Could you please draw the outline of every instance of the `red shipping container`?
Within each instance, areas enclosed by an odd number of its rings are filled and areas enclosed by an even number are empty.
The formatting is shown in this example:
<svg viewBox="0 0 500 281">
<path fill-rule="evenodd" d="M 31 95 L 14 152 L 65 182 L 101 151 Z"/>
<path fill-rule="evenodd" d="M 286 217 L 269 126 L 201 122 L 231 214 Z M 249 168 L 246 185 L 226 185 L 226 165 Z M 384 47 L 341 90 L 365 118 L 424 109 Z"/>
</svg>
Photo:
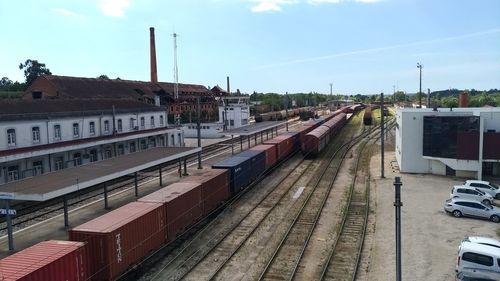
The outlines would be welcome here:
<svg viewBox="0 0 500 281">
<path fill-rule="evenodd" d="M 222 169 L 209 169 L 200 175 L 186 177 L 181 180 L 183 182 L 190 182 L 197 183 L 201 184 L 201 195 L 203 215 L 204 216 L 208 214 L 218 207 L 220 204 L 230 196 L 229 183 L 229 174 L 228 170 Z"/>
<path fill-rule="evenodd" d="M 293 137 L 290 135 L 281 135 L 272 139 L 264 141 L 263 144 L 271 144 L 276 145 L 277 149 L 278 160 L 282 160 L 283 159 L 290 154 L 293 149 Z"/>
<path fill-rule="evenodd" d="M 269 145 L 263 144 L 250 148 L 250 150 L 263 151 L 265 152 L 266 158 L 266 170 L 270 168 L 272 166 L 278 161 L 277 156 L 277 149 L 275 145 L 267 144 Z"/>
<path fill-rule="evenodd" d="M 74 228 L 69 231 L 69 238 L 73 241 L 78 241 L 87 242 L 87 251 L 90 267 L 91 280 L 112 280 L 124 273 L 133 266 L 145 258 L 150 252 L 159 248 L 162 244 L 166 242 L 165 209 L 162 204 L 154 203 L 132 202 L 97 218 Z"/>
<path fill-rule="evenodd" d="M 9 281 L 17 280 L 24 281 L 39 281 L 43 280 L 58 281 L 79 281 L 87 280 L 88 276 L 88 270 L 87 257 L 85 251 L 85 243 L 81 242 L 63 241 L 50 240 L 42 242 L 24 250 L 0 260 L 0 280 Z"/>
<path fill-rule="evenodd" d="M 169 240 L 175 239 L 176 235 L 179 234 L 197 221 L 202 218 L 201 189 L 201 183 L 183 182 L 177 182 L 139 199 L 140 202 L 152 202 L 161 203 L 165 205 L 167 229 Z"/>
</svg>

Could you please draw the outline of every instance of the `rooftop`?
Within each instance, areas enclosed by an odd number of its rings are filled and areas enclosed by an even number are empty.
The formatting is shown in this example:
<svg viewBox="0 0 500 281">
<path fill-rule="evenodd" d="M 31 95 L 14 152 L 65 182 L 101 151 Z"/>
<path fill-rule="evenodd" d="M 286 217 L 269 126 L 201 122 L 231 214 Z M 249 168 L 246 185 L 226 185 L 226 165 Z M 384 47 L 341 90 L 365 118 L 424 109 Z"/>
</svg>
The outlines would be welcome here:
<svg viewBox="0 0 500 281">
<path fill-rule="evenodd" d="M 0 199 L 4 199 L 34 201 L 44 201 L 58 197 L 124 176 L 168 162 L 180 159 L 196 153 L 202 149 L 200 148 L 172 147 L 160 147 L 120 156 L 79 166 L 48 173 L 39 176 L 28 178 L 22 180 L 0 185 Z"/>
</svg>

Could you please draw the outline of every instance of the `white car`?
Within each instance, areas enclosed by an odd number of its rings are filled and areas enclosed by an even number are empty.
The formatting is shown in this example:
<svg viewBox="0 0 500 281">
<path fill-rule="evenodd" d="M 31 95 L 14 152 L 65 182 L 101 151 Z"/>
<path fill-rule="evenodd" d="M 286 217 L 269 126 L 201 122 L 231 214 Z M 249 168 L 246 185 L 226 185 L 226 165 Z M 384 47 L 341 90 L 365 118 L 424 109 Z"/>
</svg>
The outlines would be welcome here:
<svg viewBox="0 0 500 281">
<path fill-rule="evenodd" d="M 473 187 L 461 186 L 454 186 L 451 191 L 450 198 L 454 199 L 458 198 L 462 199 L 466 199 L 478 201 L 487 204 L 493 204 L 493 198 L 490 194 L 486 194 L 486 193 L 478 189 Z"/>
<path fill-rule="evenodd" d="M 492 206 L 488 204 L 484 204 L 480 202 L 474 200 L 455 198 L 451 199 L 447 199 L 444 208 L 446 212 L 451 214 L 455 217 L 460 217 L 464 216 L 488 219 L 496 223 L 500 223 L 500 209 Z"/>
<path fill-rule="evenodd" d="M 487 270 L 495 272 L 500 273 L 500 249 L 496 247 L 492 246 L 465 241 L 462 241 L 459 247 L 456 268 L 456 273 L 462 272 L 466 268 L 471 268 L 479 270 Z"/>
<path fill-rule="evenodd" d="M 468 180 L 462 185 L 467 186 L 474 187 L 484 192 L 489 194 L 496 199 L 500 199 L 500 190 L 499 186 L 496 185 L 487 181 L 472 180 Z"/>
</svg>

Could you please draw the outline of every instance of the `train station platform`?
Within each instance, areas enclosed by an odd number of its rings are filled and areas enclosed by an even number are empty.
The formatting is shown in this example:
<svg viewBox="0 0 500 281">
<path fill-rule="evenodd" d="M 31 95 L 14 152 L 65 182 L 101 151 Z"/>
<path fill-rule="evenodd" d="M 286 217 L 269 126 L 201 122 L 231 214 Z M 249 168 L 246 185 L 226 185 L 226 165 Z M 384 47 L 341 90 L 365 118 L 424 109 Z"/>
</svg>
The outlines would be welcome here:
<svg viewBox="0 0 500 281">
<path fill-rule="evenodd" d="M 45 201 L 93 186 L 127 175 L 165 163 L 181 159 L 201 151 L 201 148 L 185 147 L 159 147 L 142 151 L 87 164 L 44 174 L 39 176 L 29 178 L 5 184 L 0 186 L 0 199 L 31 201 Z"/>
<path fill-rule="evenodd" d="M 6 217 L 9 246 L 10 251 L 14 250 L 13 241 L 13 234 L 11 218 L 16 212 L 10 209 L 10 202 L 15 200 L 24 201 L 36 201 L 41 202 L 56 198 L 62 198 L 64 206 L 64 223 L 65 227 L 69 227 L 67 201 L 71 193 L 102 184 L 104 189 L 104 201 L 105 209 L 108 209 L 108 182 L 132 174 L 134 175 L 135 187 L 135 194 L 138 195 L 138 186 L 137 173 L 146 169 L 159 168 L 159 177 L 160 185 L 162 185 L 162 165 L 169 162 L 179 162 L 179 169 L 181 169 L 181 161 L 184 160 L 184 171 L 186 174 L 186 161 L 187 157 L 201 152 L 201 148 L 185 147 L 158 147 L 146 150 L 70 168 L 44 174 L 39 176 L 28 178 L 5 184 L 0 186 L 0 200 L 4 201 L 4 209 L 0 209 Z"/>
</svg>

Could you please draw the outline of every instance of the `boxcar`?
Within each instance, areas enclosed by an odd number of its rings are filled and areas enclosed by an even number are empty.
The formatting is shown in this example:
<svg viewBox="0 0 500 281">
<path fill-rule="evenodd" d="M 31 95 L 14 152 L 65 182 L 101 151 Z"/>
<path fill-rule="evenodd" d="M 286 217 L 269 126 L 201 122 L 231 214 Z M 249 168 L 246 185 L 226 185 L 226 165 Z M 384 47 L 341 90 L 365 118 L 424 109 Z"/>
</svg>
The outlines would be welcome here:
<svg viewBox="0 0 500 281">
<path fill-rule="evenodd" d="M 247 157 L 237 157 L 233 156 L 233 157 L 223 160 L 211 166 L 216 169 L 228 169 L 230 173 L 230 189 L 231 193 L 236 193 L 251 183 L 252 174 L 251 167 L 251 160 Z"/>
<path fill-rule="evenodd" d="M 167 237 L 165 223 L 165 209 L 162 204 L 156 203 L 132 202 L 88 222 L 74 228 L 69 231 L 69 240 L 74 241 L 87 242 L 86 250 L 89 263 L 91 280 L 113 280 L 142 260 L 152 251 L 157 249 L 165 242 Z"/>
<path fill-rule="evenodd" d="M 201 201 L 203 216 L 204 216 L 210 213 L 220 205 L 224 201 L 230 197 L 229 184 L 229 171 L 224 169 L 208 169 L 199 175 L 184 177 L 180 182 L 192 182 L 201 184 Z"/>
<path fill-rule="evenodd" d="M 166 214 L 166 223 L 169 240 L 174 240 L 176 236 L 182 232 L 202 218 L 202 202 L 201 198 L 202 184 L 198 182 L 177 182 L 163 188 L 139 199 L 138 202 L 153 203 L 159 203 L 164 205 Z"/>
<path fill-rule="evenodd" d="M 364 112 L 363 119 L 364 126 L 365 125 L 372 125 L 372 107 L 368 106 L 368 108 L 367 106 Z"/>
<path fill-rule="evenodd" d="M 277 150 L 275 145 L 268 145 L 263 144 L 252 147 L 248 150 L 262 151 L 265 153 L 266 161 L 265 168 L 266 170 L 273 166 L 277 161 Z"/>
<path fill-rule="evenodd" d="M 289 135 L 280 135 L 276 137 L 275 138 L 264 141 L 263 144 L 271 144 L 277 146 L 278 160 L 282 160 L 292 153 L 294 149 L 295 145 L 293 136 Z"/>
<path fill-rule="evenodd" d="M 89 277 L 87 256 L 84 242 L 62 241 L 50 240 L 41 242 L 19 252 L 0 260 L 0 280 L 11 280 L 34 281 L 44 280 L 73 281 L 88 280 Z"/>
</svg>

